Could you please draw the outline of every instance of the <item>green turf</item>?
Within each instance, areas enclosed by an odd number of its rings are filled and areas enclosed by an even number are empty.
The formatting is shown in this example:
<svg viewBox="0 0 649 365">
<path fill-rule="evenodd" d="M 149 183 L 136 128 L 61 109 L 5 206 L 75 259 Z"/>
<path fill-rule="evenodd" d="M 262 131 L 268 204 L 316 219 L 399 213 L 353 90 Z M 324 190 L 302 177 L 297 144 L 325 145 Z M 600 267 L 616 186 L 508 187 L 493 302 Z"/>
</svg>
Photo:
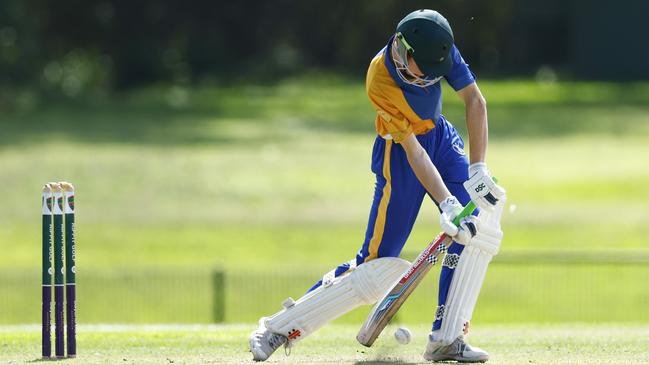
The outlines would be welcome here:
<svg viewBox="0 0 649 365">
<path fill-rule="evenodd" d="M 81 326 L 79 330 L 77 359 L 65 359 L 60 363 L 81 364 L 252 364 L 251 354 L 247 352 L 247 336 L 255 326 L 249 325 L 217 326 Z M 649 360 L 649 346 L 645 339 L 649 336 L 649 328 L 640 326 L 596 325 L 552 326 L 541 325 L 537 326 L 495 326 L 475 328 L 470 338 L 471 342 L 491 352 L 490 364 L 587 364 L 591 365 L 612 364 L 646 364 Z M 426 342 L 427 326 L 417 325 L 409 326 L 413 334 L 412 343 L 400 346 L 391 336 L 396 327 L 389 326 L 371 349 L 366 349 L 354 340 L 358 325 L 335 325 L 324 328 L 292 349 L 288 358 L 282 348 L 267 362 L 283 364 L 415 364 L 426 363 L 421 356 Z M 19 364 L 37 362 L 40 358 L 40 332 L 37 326 L 0 326 L 0 361 L 4 364 Z"/>
<path fill-rule="evenodd" d="M 336 148 L 329 152 L 328 135 L 312 134 L 279 148 L 277 160 L 265 161 L 260 152 L 269 147 L 153 147 L 73 145 L 53 145 L 49 156 L 41 158 L 50 149 L 38 146 L 0 151 L 0 159 L 4 173 L 0 178 L 10 194 L 5 195 L 0 222 L 0 245 L 11 249 L 11 254 L 0 257 L 0 263 L 29 267 L 38 266 L 39 220 L 35 218 L 40 184 L 57 177 L 77 183 L 78 235 L 82 262 L 110 266 L 133 260 L 136 264 L 205 261 L 220 261 L 238 266 L 252 250 L 261 253 L 252 258 L 252 263 L 274 264 L 284 247 L 298 258 L 306 258 L 305 239 L 329 242 L 329 247 L 313 244 L 315 250 L 322 250 L 326 260 L 352 255 L 362 239 L 372 192 L 372 177 L 368 170 L 370 137 L 338 137 Z M 507 229 L 506 248 L 562 248 L 570 241 L 570 248 L 646 248 L 643 226 L 649 215 L 646 205 L 649 195 L 642 186 L 649 183 L 649 170 L 640 168 L 648 148 L 643 140 L 628 138 L 618 140 L 595 137 L 583 138 L 493 143 L 491 150 L 492 166 L 509 192 L 510 208 L 503 219 Z M 434 208 L 427 202 L 417 228 L 431 236 L 436 229 Z M 324 236 L 330 229 L 336 237 L 333 241 Z M 75 156 L 69 159 L 55 157 L 66 155 Z M 184 245 L 204 250 L 184 249 Z M 339 140 L 349 138 L 347 145 Z"/>
<path fill-rule="evenodd" d="M 95 322 L 119 322 L 119 318 L 137 322 L 201 322 L 210 320 L 209 293 L 194 294 L 209 286 L 209 273 L 216 267 L 235 273 L 256 270 L 270 277 L 281 277 L 285 272 L 300 273 L 295 281 L 284 283 L 271 300 L 251 300 L 244 288 L 232 294 L 244 303 L 262 302 L 266 307 L 231 315 L 230 321 L 252 320 L 258 312 L 275 310 L 280 296 L 298 295 L 325 270 L 352 257 L 362 242 L 373 189 L 373 178 L 369 170 L 373 132 L 373 114 L 361 83 L 325 78 L 288 80 L 275 86 L 205 87 L 194 89 L 150 88 L 109 99 L 54 103 L 44 100 L 5 112 L 0 123 L 0 180 L 4 192 L 0 212 L 0 268 L 7 274 L 0 276 L 0 292 L 15 294 L 9 299 L 0 298 L 0 323 L 36 322 L 37 287 L 32 287 L 40 265 L 39 189 L 48 180 L 65 179 L 77 184 L 77 261 L 81 302 L 80 317 Z M 488 162 L 508 191 L 509 203 L 504 218 L 503 255 L 521 253 L 533 262 L 536 252 L 583 252 L 585 256 L 609 256 L 613 249 L 633 250 L 626 255 L 646 255 L 646 233 L 649 172 L 645 159 L 649 154 L 649 84 L 568 83 L 540 84 L 529 81 L 480 81 L 489 104 L 491 137 Z M 648 302 L 641 284 L 649 278 L 646 265 L 623 267 L 624 306 L 616 306 L 616 270 L 608 265 L 577 266 L 569 273 L 582 281 L 558 287 L 556 297 L 597 299 L 602 305 L 616 307 L 612 318 L 630 322 Z M 513 313 L 514 320 L 546 321 L 550 309 L 539 308 L 536 285 L 545 290 L 551 286 L 552 268 L 539 272 L 524 265 L 502 264 L 502 270 L 521 280 L 512 304 L 526 303 L 499 313 L 498 291 L 478 309 L 492 322 L 504 313 Z M 438 231 L 437 215 L 431 202 L 425 203 L 406 250 L 411 253 L 423 247 Z M 572 318 L 593 322 L 606 311 L 567 306 L 551 318 L 556 322 Z M 447 89 L 445 113 L 464 134 L 462 105 Z M 176 304 L 163 300 L 165 291 L 180 286 L 188 311 L 171 310 Z M 593 276 L 607 291 L 599 297 L 578 283 Z M 100 305 L 108 297 L 125 298 L 125 309 L 116 313 Z M 495 272 L 486 285 L 507 288 L 507 276 Z M 168 305 L 155 312 L 139 292 Z M 428 302 L 412 314 L 427 316 L 433 304 Z M 178 272 L 179 284 L 165 276 L 164 271 Z M 119 287 L 120 274 L 132 278 L 129 285 Z M 148 291 L 139 290 L 149 278 L 153 282 Z M 110 288 L 102 292 L 97 283 Z"/>
</svg>

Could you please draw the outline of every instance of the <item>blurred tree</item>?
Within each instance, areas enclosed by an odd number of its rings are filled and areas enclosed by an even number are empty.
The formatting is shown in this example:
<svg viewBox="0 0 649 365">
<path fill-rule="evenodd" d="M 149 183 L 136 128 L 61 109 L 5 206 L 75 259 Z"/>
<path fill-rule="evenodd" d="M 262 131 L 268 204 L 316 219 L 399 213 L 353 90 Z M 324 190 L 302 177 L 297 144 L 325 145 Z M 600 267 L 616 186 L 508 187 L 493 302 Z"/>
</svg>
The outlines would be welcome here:
<svg viewBox="0 0 649 365">
<path fill-rule="evenodd" d="M 623 7 L 601 0 L 549 0 L 541 3 L 531 0 L 493 0 L 488 2 L 473 0 L 417 0 L 406 2 L 395 0 L 326 1 L 254 0 L 236 2 L 180 1 L 71 0 L 60 2 L 40 0 L 3 0 L 0 5 L 0 82 L 4 85 L 37 84 L 72 96 L 88 89 L 127 88 L 155 82 L 176 83 L 192 83 L 207 79 L 269 81 L 313 69 L 323 69 L 363 77 L 369 59 L 383 46 L 398 22 L 405 14 L 417 8 L 434 7 L 449 19 L 454 29 L 457 44 L 475 71 L 492 76 L 528 75 L 543 67 L 558 69 L 568 75 L 598 79 L 649 79 L 649 49 L 645 40 L 649 27 L 640 17 L 648 11 L 648 2 L 641 0 L 622 0 Z M 617 57 L 608 50 L 630 50 L 634 57 Z"/>
</svg>

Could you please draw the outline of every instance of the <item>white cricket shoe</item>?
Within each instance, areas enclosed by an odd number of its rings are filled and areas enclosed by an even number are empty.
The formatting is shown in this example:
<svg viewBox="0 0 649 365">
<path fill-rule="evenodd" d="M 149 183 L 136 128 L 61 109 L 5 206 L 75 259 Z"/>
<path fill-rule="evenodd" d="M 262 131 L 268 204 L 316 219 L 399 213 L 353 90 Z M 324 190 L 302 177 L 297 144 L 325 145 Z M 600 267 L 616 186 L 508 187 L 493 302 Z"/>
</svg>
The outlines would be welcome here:
<svg viewBox="0 0 649 365">
<path fill-rule="evenodd" d="M 429 336 L 429 340 L 423 356 L 425 360 L 436 362 L 453 360 L 464 363 L 473 363 L 477 362 L 484 363 L 489 359 L 489 354 L 485 351 L 479 348 L 471 346 L 464 341 L 464 335 L 459 335 L 450 345 L 444 345 L 444 343 L 440 341 L 433 341 L 431 336 Z"/>
<path fill-rule="evenodd" d="M 250 351 L 253 355 L 253 360 L 258 361 L 264 361 L 270 357 L 277 349 L 287 342 L 288 339 L 284 336 L 269 331 L 265 326 L 265 321 L 268 317 L 262 317 L 259 321 L 259 327 L 250 334 L 249 341 Z"/>
</svg>

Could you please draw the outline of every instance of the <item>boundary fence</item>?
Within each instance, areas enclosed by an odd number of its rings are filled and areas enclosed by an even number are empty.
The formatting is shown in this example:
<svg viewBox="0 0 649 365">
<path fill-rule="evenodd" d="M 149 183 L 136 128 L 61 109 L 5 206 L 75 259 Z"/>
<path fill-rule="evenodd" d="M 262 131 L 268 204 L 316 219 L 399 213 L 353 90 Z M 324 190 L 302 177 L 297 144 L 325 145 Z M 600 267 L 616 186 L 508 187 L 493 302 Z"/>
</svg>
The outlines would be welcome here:
<svg viewBox="0 0 649 365">
<path fill-rule="evenodd" d="M 86 270 L 81 264 L 78 278 L 78 323 L 168 323 L 255 322 L 260 316 L 274 313 L 281 308 L 281 303 L 288 295 L 297 299 L 330 268 L 326 267 L 285 267 L 275 270 L 227 270 L 207 268 L 190 269 L 180 268 L 118 268 L 107 270 Z M 493 323 L 541 322 L 649 322 L 649 251 L 570 252 L 520 251 L 502 253 L 495 258 L 490 268 L 478 302 L 475 317 L 477 321 Z M 37 323 L 40 319 L 40 291 L 38 270 L 26 271 L 0 269 L 0 324 Z M 439 269 L 435 267 L 399 313 L 398 320 L 406 322 L 429 321 L 435 311 Z M 368 309 L 359 309 L 341 318 L 341 322 L 363 321 Z M 411 260 L 417 252 L 405 252 L 403 256 Z"/>
</svg>

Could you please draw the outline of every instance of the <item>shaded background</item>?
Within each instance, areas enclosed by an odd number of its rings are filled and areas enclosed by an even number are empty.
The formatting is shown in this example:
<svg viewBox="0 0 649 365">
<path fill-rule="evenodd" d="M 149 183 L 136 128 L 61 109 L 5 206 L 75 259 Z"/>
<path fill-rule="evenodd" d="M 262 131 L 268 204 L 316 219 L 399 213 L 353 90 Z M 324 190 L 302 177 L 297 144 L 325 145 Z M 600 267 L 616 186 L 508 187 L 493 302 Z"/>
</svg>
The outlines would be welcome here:
<svg viewBox="0 0 649 365">
<path fill-rule="evenodd" d="M 78 318 L 80 323 L 175 323 L 250 322 L 277 310 L 285 296 L 297 297 L 332 266 L 350 259 L 361 244 L 374 182 L 369 169 L 374 113 L 365 95 L 363 82 L 368 61 L 382 47 L 401 18 L 416 7 L 432 7 L 441 11 L 453 25 L 457 43 L 476 74 L 489 104 L 491 140 L 489 165 L 509 192 L 503 247 L 490 269 L 476 313 L 476 323 L 648 322 L 649 243 L 646 238 L 649 137 L 649 24 L 644 19 L 649 9 L 646 1 L 410 1 L 246 1 L 242 2 L 72 1 L 59 2 L 6 0 L 0 5 L 0 180 L 5 192 L 0 209 L 0 323 L 39 323 L 40 186 L 49 180 L 69 180 L 77 185 Z M 427 323 L 434 315 L 436 288 L 434 273 L 398 315 L 402 322 Z M 427 201 L 403 255 L 411 260 L 438 231 L 435 207 Z M 444 113 L 465 136 L 464 109 L 446 85 Z M 366 310 L 357 310 L 340 321 L 357 322 L 365 316 Z"/>
<path fill-rule="evenodd" d="M 242 2 L 126 1 L 68 1 L 60 3 L 10 0 L 3 2 L 0 14 L 0 65 L 3 85 L 37 84 L 45 88 L 61 87 L 66 94 L 76 94 L 86 89 L 124 89 L 157 82 L 176 82 L 193 84 L 213 80 L 252 80 L 273 81 L 314 69 L 342 72 L 360 79 L 371 56 L 384 44 L 398 20 L 412 9 L 434 6 L 451 20 L 458 45 L 475 70 L 483 75 L 504 76 L 526 76 L 545 66 L 571 78 L 618 80 L 649 79 L 649 55 L 645 38 L 649 30 L 643 15 L 649 11 L 647 2 L 632 0 L 611 1 L 553 0 L 544 2 L 501 0 L 487 2 L 469 1 L 332 1 L 325 4 L 318 1 L 246 1 Z M 82 68 L 74 74 L 69 68 Z"/>
</svg>

